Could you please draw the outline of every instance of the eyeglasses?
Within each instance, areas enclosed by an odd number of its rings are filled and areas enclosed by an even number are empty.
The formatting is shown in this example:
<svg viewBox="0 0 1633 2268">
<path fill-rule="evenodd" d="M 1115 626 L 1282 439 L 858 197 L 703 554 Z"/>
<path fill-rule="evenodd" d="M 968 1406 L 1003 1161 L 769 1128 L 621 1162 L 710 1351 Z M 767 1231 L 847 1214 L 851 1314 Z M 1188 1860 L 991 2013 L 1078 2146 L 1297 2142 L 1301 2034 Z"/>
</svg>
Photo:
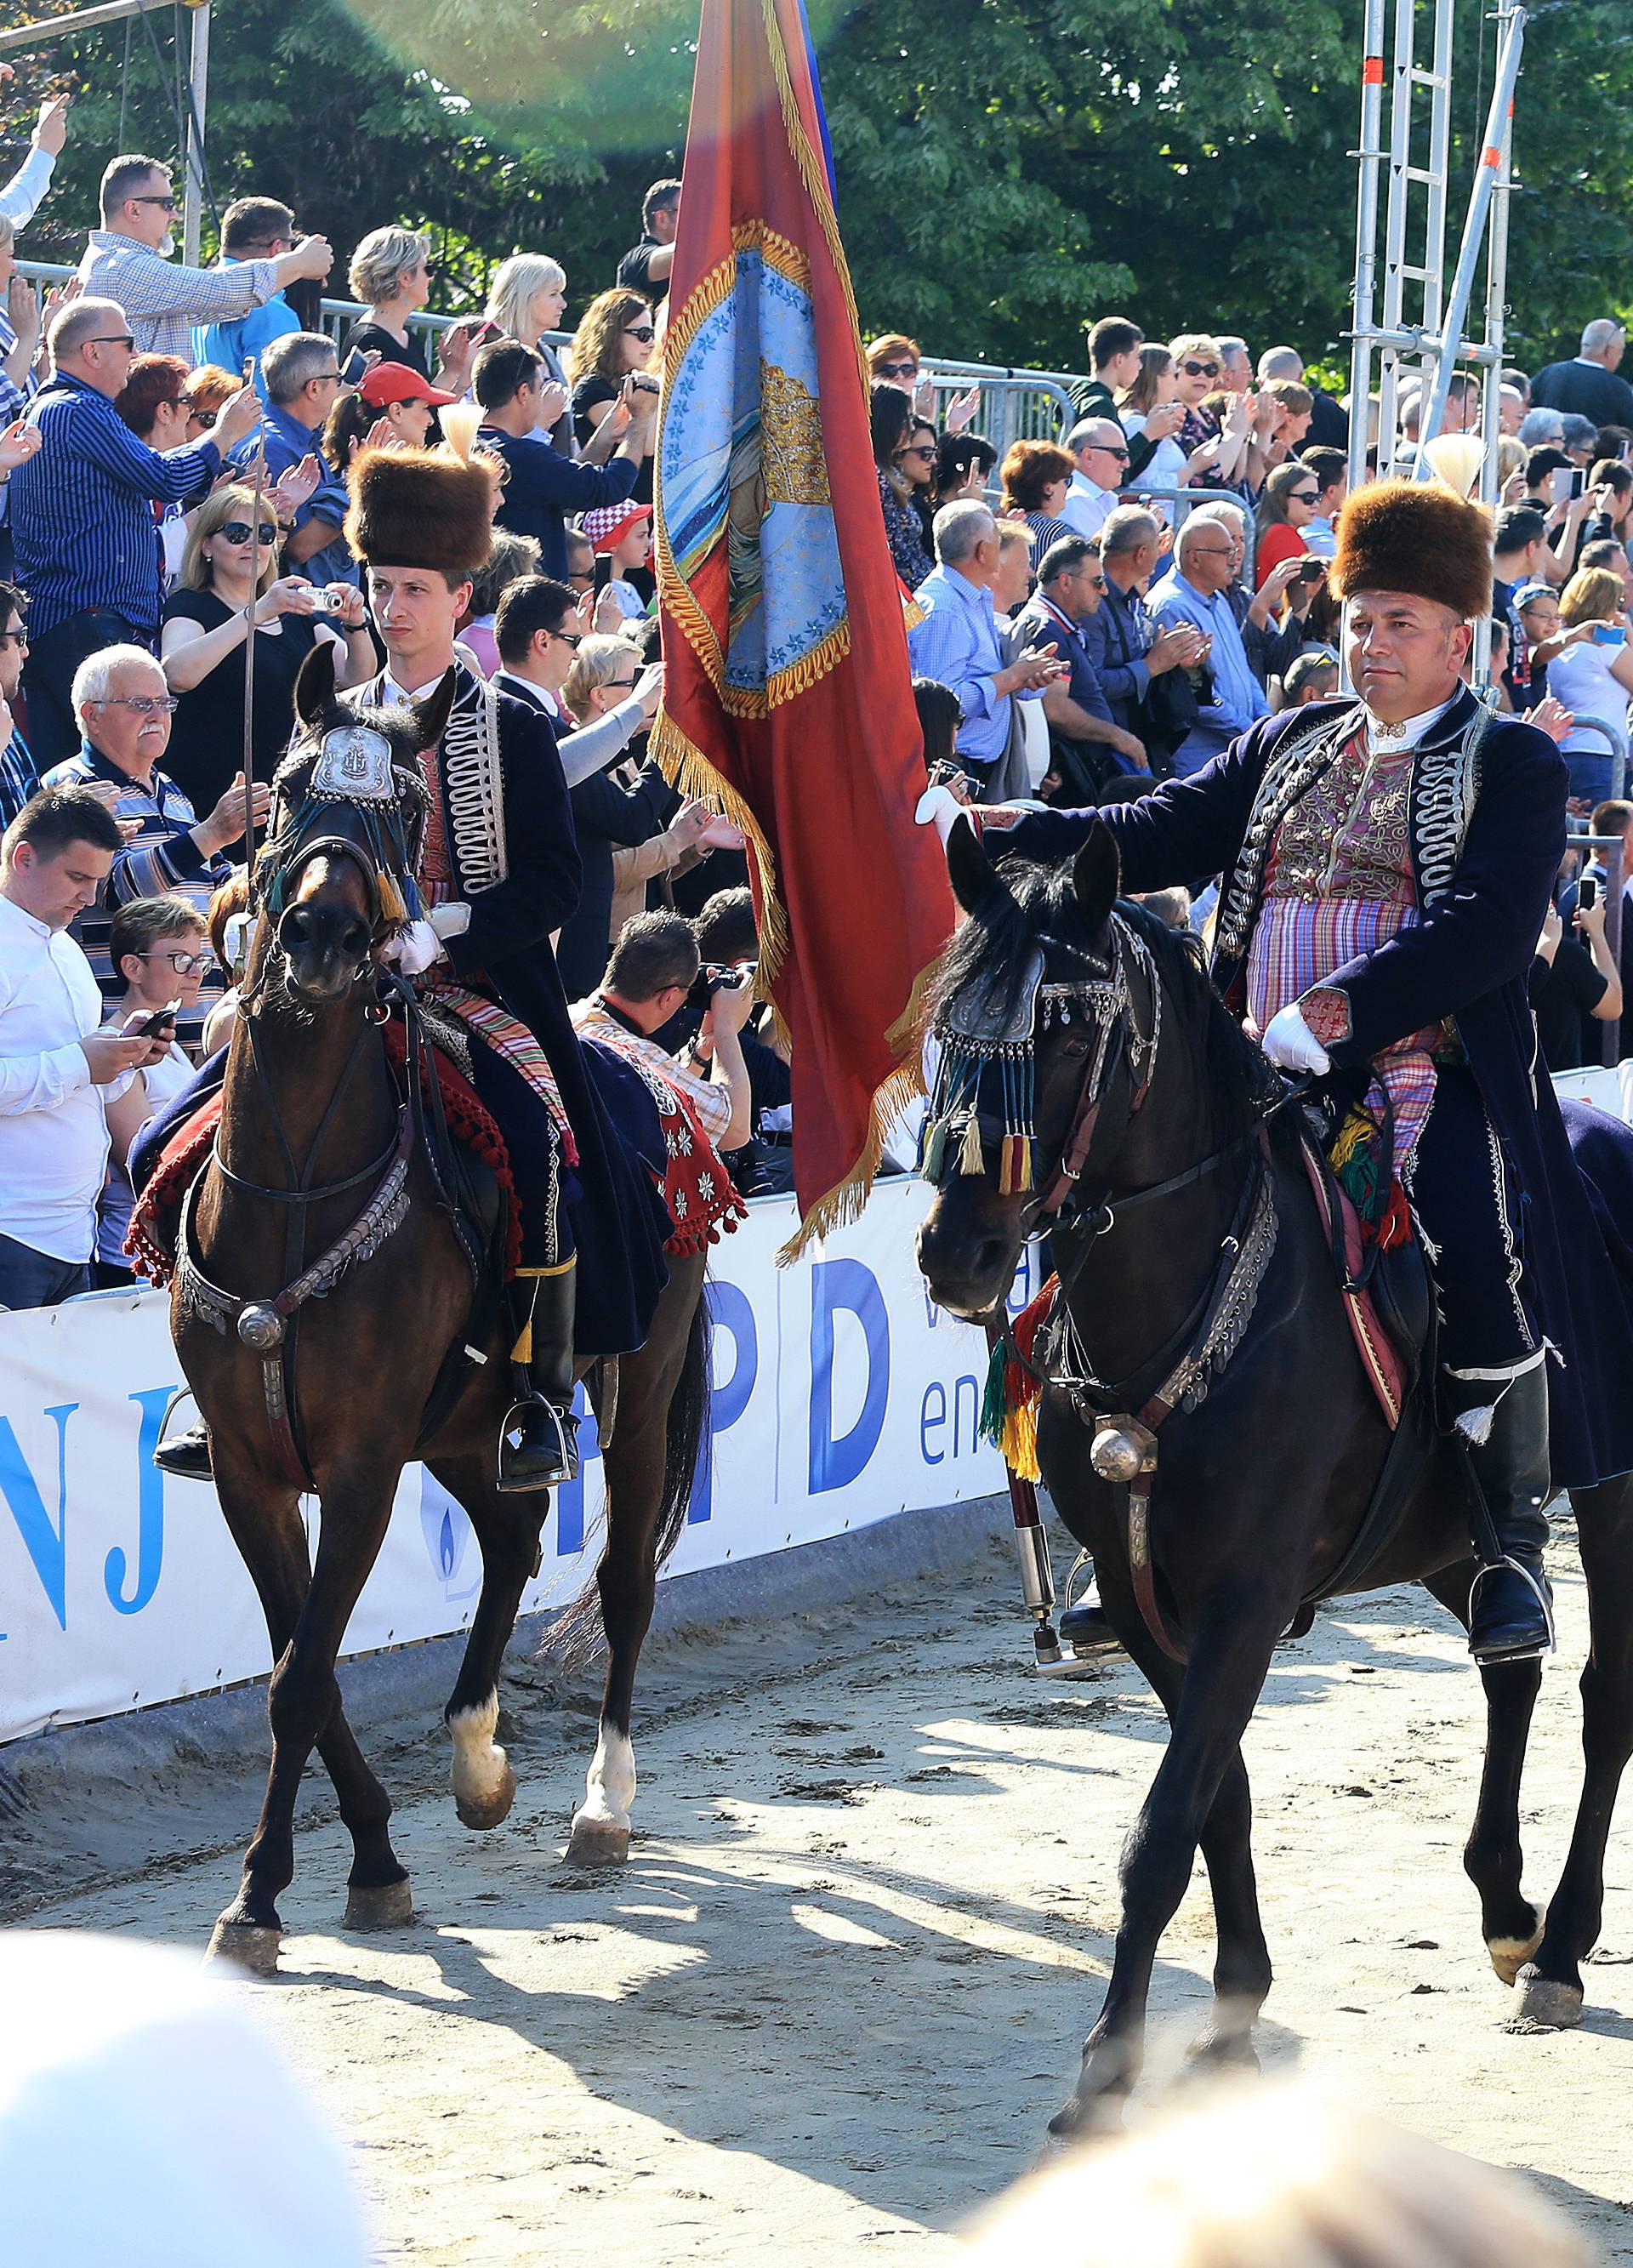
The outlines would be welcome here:
<svg viewBox="0 0 1633 2268">
<path fill-rule="evenodd" d="M 1186 554 L 1187 558 L 1210 557 L 1231 557 L 1241 550 L 1240 546 L 1217 547 L 1200 547 L 1191 544 Z"/>
<path fill-rule="evenodd" d="M 172 194 L 163 195 L 148 195 L 131 196 L 125 200 L 125 203 L 149 204 L 173 212 L 178 210 L 180 201 Z"/>
<path fill-rule="evenodd" d="M 212 430 L 217 421 L 217 411 L 212 409 L 190 408 L 188 416 L 188 423 L 199 425 L 205 430 Z"/>
<path fill-rule="evenodd" d="M 16 630 L 7 630 L 0 633 L 0 647 L 13 643 L 20 651 L 27 647 L 29 641 L 26 629 L 19 629 Z"/>
<path fill-rule="evenodd" d="M 876 373 L 879 377 L 888 379 L 902 378 L 916 379 L 920 366 L 913 361 L 884 361 L 876 365 Z"/>
<path fill-rule="evenodd" d="M 1313 504 L 1317 499 L 1318 490 L 1308 491 L 1289 491 L 1287 498 L 1287 502 L 1297 502 Z"/>
<path fill-rule="evenodd" d="M 1091 452 L 1107 455 L 1116 460 L 1126 463 L 1129 461 L 1129 452 L 1125 448 L 1119 448 L 1100 444 L 1089 444 L 1089 448 Z"/>
<path fill-rule="evenodd" d="M 624 326 L 624 335 L 634 338 L 642 343 L 650 344 L 655 337 L 655 328 L 650 324 L 644 326 Z"/>
<path fill-rule="evenodd" d="M 134 352 L 136 342 L 133 334 L 120 335 L 96 335 L 82 343 L 85 345 L 99 343 L 111 343 L 121 346 Z"/>
<path fill-rule="evenodd" d="M 558 630 L 552 630 L 548 632 L 548 636 L 560 641 L 576 652 L 581 644 L 583 634 L 565 632 Z"/>
<path fill-rule="evenodd" d="M 1217 375 L 1219 369 L 1217 362 L 1185 358 L 1181 366 L 1184 373 L 1191 377 Z"/>
<path fill-rule="evenodd" d="M 309 384 L 332 382 L 340 384 L 342 374 L 337 367 L 331 371 L 314 374 L 307 382 Z"/>
<path fill-rule="evenodd" d="M 261 546 L 271 546 L 276 543 L 279 531 L 276 523 L 260 523 L 253 530 L 249 523 L 239 520 L 224 522 L 217 533 L 229 544 L 240 545 L 249 541 L 253 534 Z"/>
<path fill-rule="evenodd" d="M 565 579 L 570 585 L 590 588 L 593 586 L 593 571 L 581 571 L 569 573 Z"/>
<path fill-rule="evenodd" d="M 176 975 L 185 976 L 205 971 L 214 965 L 214 956 L 209 950 L 188 954 L 167 950 L 138 954 L 135 956 L 144 961 L 167 961 Z"/>
<path fill-rule="evenodd" d="M 173 712 L 180 705 L 177 696 L 114 696 L 91 705 L 105 708 L 113 705 L 127 706 L 139 716 L 167 715 Z"/>
<path fill-rule="evenodd" d="M 632 689 L 636 681 L 635 678 L 629 679 L 618 679 L 607 681 L 606 689 Z"/>
<path fill-rule="evenodd" d="M 927 461 L 932 461 L 936 454 L 935 446 L 928 445 L 912 445 L 897 451 L 895 454 L 898 460 L 907 457 L 917 457 Z"/>
</svg>

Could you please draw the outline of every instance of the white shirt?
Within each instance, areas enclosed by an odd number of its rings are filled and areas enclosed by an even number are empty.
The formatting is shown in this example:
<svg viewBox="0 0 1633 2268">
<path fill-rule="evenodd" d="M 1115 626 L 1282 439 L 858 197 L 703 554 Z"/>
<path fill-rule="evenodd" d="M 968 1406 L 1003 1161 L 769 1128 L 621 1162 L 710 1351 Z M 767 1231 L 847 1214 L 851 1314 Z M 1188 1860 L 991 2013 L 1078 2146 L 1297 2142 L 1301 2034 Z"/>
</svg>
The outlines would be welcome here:
<svg viewBox="0 0 1633 2268">
<path fill-rule="evenodd" d="M 1417 745 L 1433 725 L 1449 708 L 1458 696 L 1454 695 L 1450 699 L 1394 725 L 1387 725 L 1367 711 L 1367 729 L 1369 755 L 1396 753 Z"/>
<path fill-rule="evenodd" d="M 85 954 L 65 930 L 53 931 L 0 894 L 0 1232 L 31 1248 L 70 1264 L 84 1263 L 93 1251 L 98 1197 L 103 1186 L 109 1144 L 103 1102 L 129 1084 L 129 1075 L 105 1090 L 94 1087 L 79 1039 L 98 1031 L 104 1003 Z"/>
<path fill-rule="evenodd" d="M 0 191 L 0 214 L 11 222 L 14 233 L 21 234 L 47 193 L 55 166 L 55 155 L 34 145 L 21 166 Z"/>
<path fill-rule="evenodd" d="M 1073 473 L 1068 493 L 1057 516 L 1078 534 L 1088 539 L 1096 536 L 1118 501 L 1117 491 L 1101 489 L 1079 470 Z"/>
</svg>

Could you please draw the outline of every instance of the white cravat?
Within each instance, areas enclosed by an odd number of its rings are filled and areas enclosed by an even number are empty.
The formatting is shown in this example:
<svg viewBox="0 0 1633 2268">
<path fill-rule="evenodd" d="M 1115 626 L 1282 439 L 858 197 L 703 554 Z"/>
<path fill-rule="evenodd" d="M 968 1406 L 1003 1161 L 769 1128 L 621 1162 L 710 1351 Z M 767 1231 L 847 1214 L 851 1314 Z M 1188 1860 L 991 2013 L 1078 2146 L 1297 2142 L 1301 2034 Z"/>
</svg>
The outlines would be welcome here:
<svg viewBox="0 0 1633 2268">
<path fill-rule="evenodd" d="M 1457 696 L 1453 695 L 1452 698 L 1395 725 L 1386 724 L 1367 712 L 1368 753 L 1372 755 L 1399 754 L 1417 745 L 1434 724 L 1449 708 Z"/>
</svg>

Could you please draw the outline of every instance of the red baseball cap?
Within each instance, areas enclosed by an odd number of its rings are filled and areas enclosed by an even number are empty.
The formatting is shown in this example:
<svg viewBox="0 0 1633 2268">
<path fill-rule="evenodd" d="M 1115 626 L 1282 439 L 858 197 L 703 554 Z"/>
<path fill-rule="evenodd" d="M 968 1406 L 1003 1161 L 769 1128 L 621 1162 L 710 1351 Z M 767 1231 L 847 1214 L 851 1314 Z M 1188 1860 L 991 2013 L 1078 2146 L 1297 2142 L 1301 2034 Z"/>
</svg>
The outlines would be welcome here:
<svg viewBox="0 0 1633 2268">
<path fill-rule="evenodd" d="M 393 401 L 420 401 L 434 407 L 448 406 L 460 398 L 454 394 L 434 387 L 418 372 L 408 365 L 392 362 L 380 362 L 366 373 L 357 389 L 363 400 L 371 407 L 381 408 Z"/>
<path fill-rule="evenodd" d="M 616 505 L 594 508 L 583 513 L 580 519 L 580 532 L 590 539 L 597 554 L 611 554 L 636 525 L 652 516 L 652 505 L 627 502 Z"/>
</svg>

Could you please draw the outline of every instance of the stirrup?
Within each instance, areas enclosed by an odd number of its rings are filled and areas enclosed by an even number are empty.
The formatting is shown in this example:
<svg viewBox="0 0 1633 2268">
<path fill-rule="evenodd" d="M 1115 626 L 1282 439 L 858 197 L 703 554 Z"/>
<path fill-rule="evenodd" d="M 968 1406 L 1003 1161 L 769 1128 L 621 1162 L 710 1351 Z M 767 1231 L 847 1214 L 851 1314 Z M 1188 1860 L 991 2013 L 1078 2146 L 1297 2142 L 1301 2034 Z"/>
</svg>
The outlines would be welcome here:
<svg viewBox="0 0 1633 2268">
<path fill-rule="evenodd" d="M 579 1474 L 576 1413 L 563 1410 L 541 1395 L 514 1403 L 506 1412 L 500 1429 L 496 1486 L 501 1493 L 526 1492 L 571 1483 Z M 552 1436 L 541 1443 L 526 1440 L 530 1426 L 548 1418 Z"/>
<path fill-rule="evenodd" d="M 197 1402 L 189 1386 L 177 1387 L 169 1398 L 160 1421 L 159 1438 L 151 1454 L 154 1467 L 171 1476 L 195 1480 L 209 1484 L 213 1482 L 213 1467 L 210 1459 L 209 1429 L 201 1413 L 194 1425 L 167 1438 L 168 1426 L 180 1404 L 187 1401 Z"/>
<path fill-rule="evenodd" d="M 1470 1587 L 1468 1605 L 1471 1628 L 1468 1650 L 1477 1667 L 1487 1667 L 1546 1658 L 1558 1651 L 1550 1588 L 1547 1583 L 1513 1557 L 1504 1554 L 1499 1560 L 1478 1566 Z M 1528 1643 L 1511 1650 L 1476 1652 L 1472 1632 L 1476 1599 L 1482 1578 L 1498 1569 L 1508 1569 L 1520 1576 L 1538 1601 L 1542 1615 L 1546 1636 L 1541 1643 Z"/>
</svg>

